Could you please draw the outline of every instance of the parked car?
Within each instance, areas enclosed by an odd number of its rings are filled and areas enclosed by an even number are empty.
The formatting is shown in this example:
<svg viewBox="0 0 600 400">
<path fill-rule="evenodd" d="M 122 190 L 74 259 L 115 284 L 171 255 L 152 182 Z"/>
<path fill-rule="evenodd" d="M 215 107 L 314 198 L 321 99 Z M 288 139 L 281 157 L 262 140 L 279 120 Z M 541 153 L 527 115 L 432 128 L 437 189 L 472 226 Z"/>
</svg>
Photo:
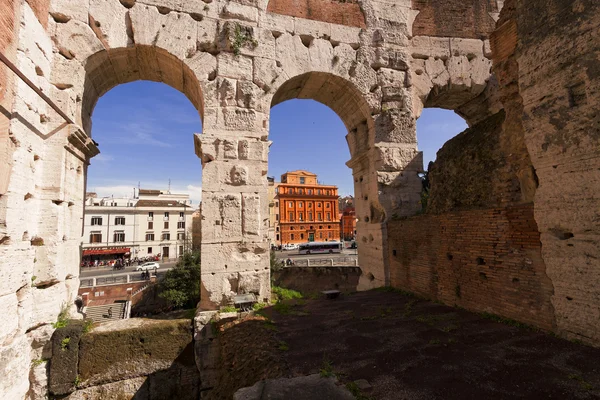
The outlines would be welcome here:
<svg viewBox="0 0 600 400">
<path fill-rule="evenodd" d="M 143 264 L 138 266 L 137 265 L 136 271 L 147 271 L 152 270 L 156 271 L 160 266 L 159 263 L 155 262 L 147 262 Z"/>
<path fill-rule="evenodd" d="M 285 244 L 282 246 L 282 250 L 297 250 L 299 248 L 298 244 Z"/>
</svg>

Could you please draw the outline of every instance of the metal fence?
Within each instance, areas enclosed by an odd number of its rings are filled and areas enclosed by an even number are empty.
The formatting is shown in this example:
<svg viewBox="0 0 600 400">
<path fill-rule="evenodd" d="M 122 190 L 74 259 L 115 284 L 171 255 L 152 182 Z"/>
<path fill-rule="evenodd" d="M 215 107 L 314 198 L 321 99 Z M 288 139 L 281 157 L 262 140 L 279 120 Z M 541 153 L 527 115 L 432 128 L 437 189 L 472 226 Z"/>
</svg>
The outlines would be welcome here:
<svg viewBox="0 0 600 400">
<path fill-rule="evenodd" d="M 293 266 L 313 267 L 324 266 L 358 266 L 358 261 L 357 257 L 340 257 L 336 258 L 323 258 L 317 259 L 313 258 L 299 259 L 293 259 Z M 280 261 L 285 262 L 283 259 Z"/>
</svg>

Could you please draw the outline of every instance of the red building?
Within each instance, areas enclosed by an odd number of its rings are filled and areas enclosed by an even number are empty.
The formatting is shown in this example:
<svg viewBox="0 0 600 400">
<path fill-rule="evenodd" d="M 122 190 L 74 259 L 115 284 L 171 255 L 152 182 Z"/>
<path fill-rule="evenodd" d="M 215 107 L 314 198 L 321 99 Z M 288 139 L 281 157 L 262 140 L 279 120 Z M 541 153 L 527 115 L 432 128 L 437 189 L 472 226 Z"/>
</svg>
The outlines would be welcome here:
<svg viewBox="0 0 600 400">
<path fill-rule="evenodd" d="M 304 243 L 314 241 L 340 241 L 340 223 L 338 217 L 338 190 L 336 186 L 318 184 L 317 175 L 306 171 L 298 170 L 281 175 L 281 182 L 278 186 L 276 198 L 279 203 L 279 236 L 281 244 L 296 243 Z"/>
<path fill-rule="evenodd" d="M 356 222 L 357 222 L 355 210 L 353 206 L 349 205 L 343 210 L 342 215 L 340 221 L 342 236 L 342 240 L 347 241 L 354 240 L 356 236 Z"/>
</svg>

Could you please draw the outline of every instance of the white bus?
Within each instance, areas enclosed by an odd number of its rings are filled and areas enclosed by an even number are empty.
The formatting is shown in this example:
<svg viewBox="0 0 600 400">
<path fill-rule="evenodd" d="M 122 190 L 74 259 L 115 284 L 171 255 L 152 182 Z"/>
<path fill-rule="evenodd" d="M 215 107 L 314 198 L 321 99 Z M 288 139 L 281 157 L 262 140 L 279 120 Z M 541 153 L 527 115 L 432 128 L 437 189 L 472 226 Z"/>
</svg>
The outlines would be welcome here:
<svg viewBox="0 0 600 400">
<path fill-rule="evenodd" d="M 298 254 L 308 254 L 331 253 L 340 253 L 342 249 L 342 243 L 338 242 L 332 242 L 311 242 L 299 245 L 299 249 Z"/>
</svg>

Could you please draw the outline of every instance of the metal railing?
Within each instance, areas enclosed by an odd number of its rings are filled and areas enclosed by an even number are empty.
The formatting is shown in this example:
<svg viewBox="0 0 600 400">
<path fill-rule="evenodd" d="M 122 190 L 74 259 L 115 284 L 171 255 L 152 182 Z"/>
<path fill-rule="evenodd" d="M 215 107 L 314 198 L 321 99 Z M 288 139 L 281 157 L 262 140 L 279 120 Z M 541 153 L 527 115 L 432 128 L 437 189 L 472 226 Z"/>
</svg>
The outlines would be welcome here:
<svg viewBox="0 0 600 400">
<path fill-rule="evenodd" d="M 102 276 L 90 278 L 86 278 L 80 279 L 80 287 L 91 287 L 109 285 L 138 282 L 148 280 L 143 277 L 141 272 L 133 272 L 125 275 L 109 276 Z M 167 271 L 160 271 L 155 275 L 157 280 L 163 278 Z"/>
<path fill-rule="evenodd" d="M 299 259 L 293 259 L 293 264 L 288 266 L 314 267 L 323 266 L 358 266 L 358 257 L 339 257 L 337 258 L 323 258 L 317 259 L 313 258 Z M 285 262 L 284 258 L 279 260 L 282 262 Z"/>
</svg>

